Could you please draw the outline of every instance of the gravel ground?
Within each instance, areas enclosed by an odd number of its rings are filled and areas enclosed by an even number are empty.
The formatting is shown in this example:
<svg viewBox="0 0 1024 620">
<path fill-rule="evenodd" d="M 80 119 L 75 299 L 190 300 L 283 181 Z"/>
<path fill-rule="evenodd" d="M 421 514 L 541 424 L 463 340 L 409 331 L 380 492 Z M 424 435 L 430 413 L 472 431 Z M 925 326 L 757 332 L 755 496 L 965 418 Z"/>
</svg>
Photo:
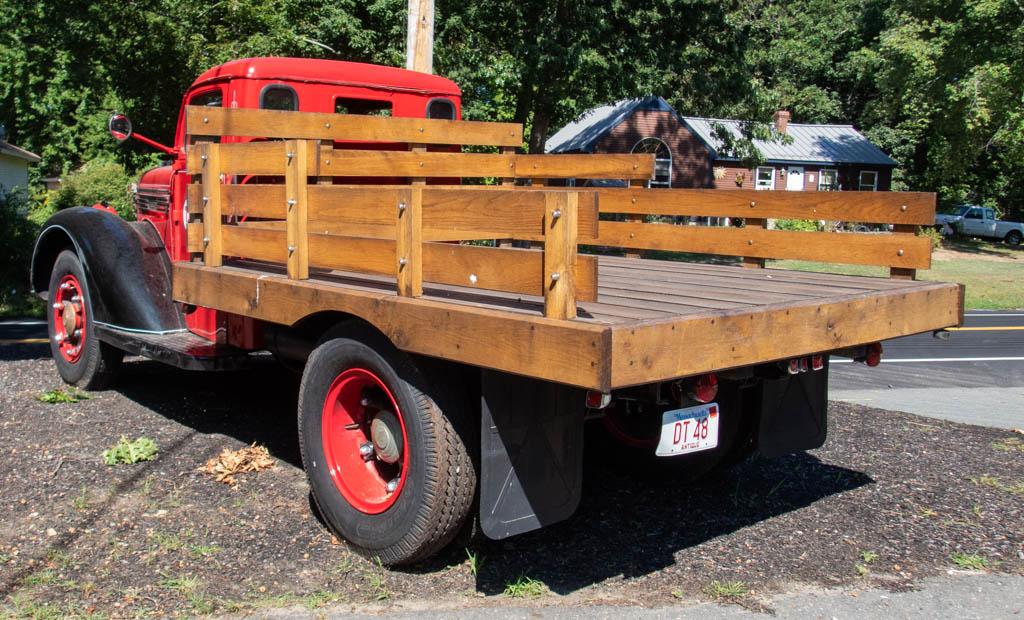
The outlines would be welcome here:
<svg viewBox="0 0 1024 620">
<path fill-rule="evenodd" d="M 35 396 L 60 385 L 44 346 L 0 346 L 0 615 L 44 616 L 76 615 L 123 616 L 253 612 L 290 606 L 348 608 L 365 612 L 508 605 L 507 587 L 516 581 L 530 605 L 667 605 L 716 599 L 768 612 L 772 595 L 808 586 L 908 589 L 920 580 L 968 563 L 987 571 L 1024 575 L 1024 436 L 1008 431 L 969 426 L 840 403 L 830 405 L 830 438 L 824 449 L 771 461 L 755 461 L 697 483 L 631 479 L 602 465 L 600 455 L 589 455 L 584 499 L 577 514 L 564 524 L 499 543 L 452 548 L 426 566 L 389 571 L 350 552 L 312 514 L 297 448 L 295 420 L 296 378 L 270 364 L 244 374 L 194 375 L 140 360 L 130 362 L 119 387 L 74 404 L 44 404 Z M 273 469 L 242 475 L 236 488 L 218 482 L 198 469 L 223 449 L 255 443 L 266 446 L 277 463 Z M 152 462 L 107 467 L 99 456 L 121 436 L 154 438 L 161 452 Z"/>
</svg>

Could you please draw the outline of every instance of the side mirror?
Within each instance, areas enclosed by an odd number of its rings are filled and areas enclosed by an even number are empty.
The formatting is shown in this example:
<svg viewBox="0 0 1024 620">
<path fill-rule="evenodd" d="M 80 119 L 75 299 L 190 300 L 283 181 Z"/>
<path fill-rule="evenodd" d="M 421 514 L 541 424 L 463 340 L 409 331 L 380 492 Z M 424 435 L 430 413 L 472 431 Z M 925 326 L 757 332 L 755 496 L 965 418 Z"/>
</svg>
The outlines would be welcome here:
<svg viewBox="0 0 1024 620">
<path fill-rule="evenodd" d="M 132 136 L 133 131 L 131 122 L 129 118 L 122 114 L 114 114 L 108 122 L 108 129 L 113 138 L 119 142 L 123 142 Z"/>
</svg>

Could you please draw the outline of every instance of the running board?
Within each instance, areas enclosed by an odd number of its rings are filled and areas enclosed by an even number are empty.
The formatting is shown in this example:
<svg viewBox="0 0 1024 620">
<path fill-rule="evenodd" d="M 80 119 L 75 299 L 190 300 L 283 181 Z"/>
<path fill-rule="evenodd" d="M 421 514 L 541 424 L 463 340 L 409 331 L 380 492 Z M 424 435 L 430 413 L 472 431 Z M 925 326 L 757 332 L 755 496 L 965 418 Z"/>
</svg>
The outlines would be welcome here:
<svg viewBox="0 0 1024 620">
<path fill-rule="evenodd" d="M 250 352 L 228 345 L 215 343 L 186 330 L 158 333 L 141 332 L 124 330 L 105 325 L 95 325 L 100 340 L 129 353 L 187 370 L 219 371 L 245 368 L 251 361 Z"/>
</svg>

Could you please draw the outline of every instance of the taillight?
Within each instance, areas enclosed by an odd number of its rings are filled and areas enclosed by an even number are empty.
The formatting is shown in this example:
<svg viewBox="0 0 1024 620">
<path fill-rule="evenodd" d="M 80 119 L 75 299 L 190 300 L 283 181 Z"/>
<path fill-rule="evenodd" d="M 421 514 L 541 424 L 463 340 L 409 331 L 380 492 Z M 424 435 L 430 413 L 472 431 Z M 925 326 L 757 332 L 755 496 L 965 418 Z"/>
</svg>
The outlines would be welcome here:
<svg viewBox="0 0 1024 620">
<path fill-rule="evenodd" d="M 605 409 L 611 402 L 611 393 L 605 393 L 595 390 L 588 390 L 586 394 L 586 407 L 593 409 Z"/>
<path fill-rule="evenodd" d="M 717 377 L 713 374 L 706 374 L 695 378 L 690 381 L 689 388 L 689 396 L 694 400 L 700 403 L 707 403 L 711 402 L 716 398 L 718 391 L 718 382 Z"/>
<path fill-rule="evenodd" d="M 875 367 L 880 364 L 883 351 L 882 343 L 878 342 L 867 345 L 864 361 L 865 364 L 870 367 Z"/>
<path fill-rule="evenodd" d="M 812 370 L 816 371 L 824 369 L 824 355 L 815 355 L 811 357 L 811 366 Z"/>
</svg>

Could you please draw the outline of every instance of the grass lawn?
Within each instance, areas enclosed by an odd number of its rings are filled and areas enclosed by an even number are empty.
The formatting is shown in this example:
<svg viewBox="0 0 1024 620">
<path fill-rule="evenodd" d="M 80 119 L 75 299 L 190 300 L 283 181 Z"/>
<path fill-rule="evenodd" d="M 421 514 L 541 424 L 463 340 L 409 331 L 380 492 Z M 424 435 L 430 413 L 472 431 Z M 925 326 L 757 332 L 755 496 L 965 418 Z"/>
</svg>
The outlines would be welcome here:
<svg viewBox="0 0 1024 620">
<path fill-rule="evenodd" d="M 966 307 L 970 309 L 1024 309 L 1024 249 L 1014 248 L 1001 244 L 971 241 L 951 241 L 934 253 L 931 270 L 918 270 L 918 278 L 922 280 L 956 282 L 966 285 Z M 842 265 L 805 261 L 781 260 L 769 262 L 769 266 L 775 268 L 836 273 L 853 275 L 886 276 L 887 270 L 880 267 L 852 265 Z"/>
</svg>

